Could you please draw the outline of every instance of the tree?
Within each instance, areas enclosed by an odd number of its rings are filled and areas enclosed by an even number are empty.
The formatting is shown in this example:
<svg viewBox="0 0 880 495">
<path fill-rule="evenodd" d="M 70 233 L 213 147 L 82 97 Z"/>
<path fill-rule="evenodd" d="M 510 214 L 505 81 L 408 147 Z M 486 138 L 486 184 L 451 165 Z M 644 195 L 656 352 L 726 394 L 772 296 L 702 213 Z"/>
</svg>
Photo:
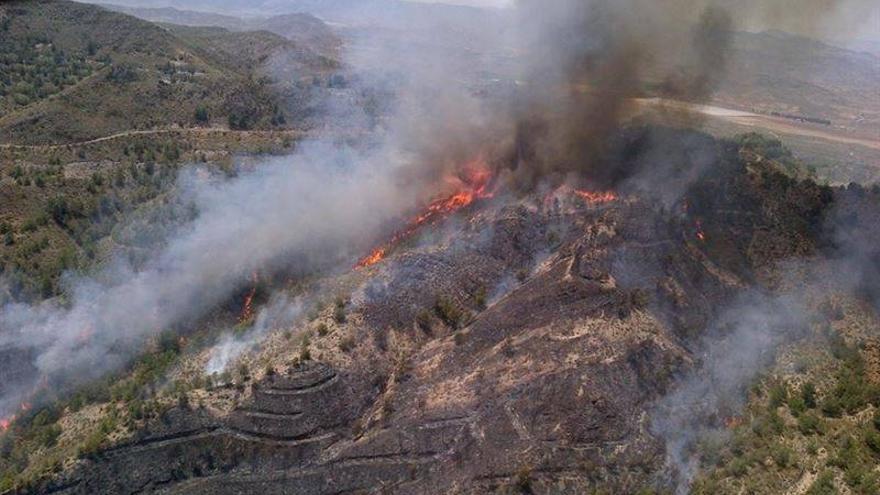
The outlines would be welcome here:
<svg viewBox="0 0 880 495">
<path fill-rule="evenodd" d="M 196 122 L 201 123 L 207 123 L 209 120 L 209 114 L 207 108 L 201 105 L 200 105 L 195 109 L 194 116 Z"/>
</svg>

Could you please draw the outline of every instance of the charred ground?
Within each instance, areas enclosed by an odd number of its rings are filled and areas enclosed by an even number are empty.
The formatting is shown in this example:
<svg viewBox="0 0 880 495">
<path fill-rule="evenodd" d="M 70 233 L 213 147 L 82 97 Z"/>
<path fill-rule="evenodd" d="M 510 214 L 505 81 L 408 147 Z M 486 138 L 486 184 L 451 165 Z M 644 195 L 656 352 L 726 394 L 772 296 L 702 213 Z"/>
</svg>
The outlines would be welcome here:
<svg viewBox="0 0 880 495">
<path fill-rule="evenodd" d="M 679 198 L 655 197 L 621 179 L 619 198 L 595 204 L 562 190 L 499 195 L 477 202 L 393 251 L 381 264 L 331 277 L 324 285 L 342 297 L 295 328 L 297 337 L 276 335 L 235 374 L 198 384 L 181 371 L 177 400 L 127 423 L 117 439 L 85 452 L 69 471 L 32 489 L 40 493 L 144 492 L 173 493 L 326 493 L 390 491 L 396 493 L 483 493 L 487 492 L 578 493 L 599 488 L 628 493 L 649 485 L 665 490 L 677 474 L 666 472 L 664 440 L 651 430 L 654 403 L 675 385 L 677 377 L 697 368 L 702 333 L 729 303 L 748 291 L 777 292 L 785 261 L 808 260 L 820 270 L 830 254 L 841 250 L 840 235 L 829 230 L 829 217 L 843 211 L 857 229 L 870 228 L 880 204 L 877 190 L 831 188 L 787 176 L 758 150 L 681 131 L 637 129 L 618 136 L 627 155 L 615 157 L 633 178 L 651 162 L 638 143 L 661 135 L 679 146 L 667 149 L 678 170 L 703 170 Z M 102 408 L 126 416 L 117 403 Z"/>
</svg>

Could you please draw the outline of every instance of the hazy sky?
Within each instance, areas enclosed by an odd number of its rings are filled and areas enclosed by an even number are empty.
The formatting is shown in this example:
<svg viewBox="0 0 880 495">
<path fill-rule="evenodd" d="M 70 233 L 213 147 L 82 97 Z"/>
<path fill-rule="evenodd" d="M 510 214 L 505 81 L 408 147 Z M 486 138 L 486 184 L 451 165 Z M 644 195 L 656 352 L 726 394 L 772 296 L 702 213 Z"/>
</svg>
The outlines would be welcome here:
<svg viewBox="0 0 880 495">
<path fill-rule="evenodd" d="M 512 5 L 514 0 L 443 0 L 442 3 L 488 7 L 502 7 Z M 409 0 L 412 1 L 417 1 L 431 3 L 438 3 L 438 0 Z"/>
</svg>

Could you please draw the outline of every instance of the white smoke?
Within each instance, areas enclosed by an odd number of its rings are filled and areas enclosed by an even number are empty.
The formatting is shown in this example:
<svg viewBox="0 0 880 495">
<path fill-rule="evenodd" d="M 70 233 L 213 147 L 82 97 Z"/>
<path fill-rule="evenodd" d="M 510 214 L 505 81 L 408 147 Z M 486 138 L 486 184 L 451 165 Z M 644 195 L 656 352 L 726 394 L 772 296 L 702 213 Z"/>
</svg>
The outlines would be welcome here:
<svg viewBox="0 0 880 495">
<path fill-rule="evenodd" d="M 407 162 L 385 148 L 361 151 L 324 142 L 305 143 L 293 156 L 271 159 L 251 172 L 244 172 L 234 179 L 200 178 L 200 174 L 184 173 L 179 180 L 182 193 L 192 198 L 199 215 L 183 228 L 139 270 L 120 261 L 109 265 L 92 276 L 73 280 L 69 305 L 51 301 L 38 304 L 10 304 L 0 309 L 0 349 L 31 353 L 37 373 L 29 379 L 34 385 L 44 376 L 96 378 L 127 363 L 134 354 L 142 351 L 148 339 L 180 323 L 197 318 L 236 292 L 255 270 L 269 269 L 292 260 L 318 267 L 332 266 L 351 267 L 349 259 L 362 252 L 389 219 L 412 207 L 420 188 L 398 181 Z M 0 414 L 16 406 L 20 397 L 0 397 Z"/>
<path fill-rule="evenodd" d="M 687 493 L 690 483 L 699 471 L 699 457 L 693 447 L 701 437 L 711 434 L 725 435 L 725 426 L 718 421 L 725 416 L 732 416 L 740 411 L 747 397 L 746 388 L 762 371 L 772 364 L 780 346 L 806 334 L 808 327 L 809 313 L 801 295 L 769 296 L 765 294 L 750 293 L 729 306 L 708 330 L 697 355 L 702 363 L 676 384 L 672 391 L 659 402 L 653 415 L 652 432 L 666 440 L 667 465 L 674 469 L 673 477 L 677 486 L 676 493 Z"/>
<path fill-rule="evenodd" d="M 300 298 L 291 299 L 280 293 L 275 295 L 267 306 L 260 309 L 254 322 L 242 335 L 232 331 L 227 331 L 221 336 L 219 341 L 210 351 L 210 357 L 205 367 L 205 373 L 209 375 L 223 372 L 243 354 L 256 348 L 262 339 L 273 330 L 290 327 L 304 314 L 305 302 Z"/>
</svg>

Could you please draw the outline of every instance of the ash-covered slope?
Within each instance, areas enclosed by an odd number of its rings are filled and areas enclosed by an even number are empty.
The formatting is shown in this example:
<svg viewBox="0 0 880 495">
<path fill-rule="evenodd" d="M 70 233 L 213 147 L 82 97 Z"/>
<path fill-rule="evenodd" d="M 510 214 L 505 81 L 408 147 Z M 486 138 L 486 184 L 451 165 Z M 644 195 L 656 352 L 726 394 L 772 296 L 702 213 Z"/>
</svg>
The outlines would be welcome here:
<svg viewBox="0 0 880 495">
<path fill-rule="evenodd" d="M 338 287 L 353 287 L 347 319 L 315 338 L 311 353 L 288 367 L 282 357 L 299 353 L 299 349 L 281 349 L 275 356 L 278 373 L 268 374 L 242 390 L 231 413 L 184 402 L 119 444 L 85 459 L 74 470 L 36 491 L 40 493 L 484 493 L 488 492 L 581 493 L 599 487 L 627 493 L 648 485 L 666 486 L 664 440 L 651 433 L 653 404 L 675 384 L 676 375 L 694 367 L 698 337 L 727 303 L 748 290 L 764 290 L 775 263 L 795 257 L 814 257 L 832 242 L 822 227 L 836 203 L 877 211 L 877 194 L 860 195 L 792 180 L 776 171 L 773 164 L 727 143 L 715 146 L 714 168 L 671 205 L 651 200 L 646 193 L 590 198 L 564 188 L 524 196 L 503 193 L 473 205 L 408 247 L 400 247 L 381 263 L 339 278 Z M 338 349 L 341 335 L 348 335 L 350 348 Z M 230 392 L 223 387 L 205 390 L 208 396 Z"/>
</svg>

